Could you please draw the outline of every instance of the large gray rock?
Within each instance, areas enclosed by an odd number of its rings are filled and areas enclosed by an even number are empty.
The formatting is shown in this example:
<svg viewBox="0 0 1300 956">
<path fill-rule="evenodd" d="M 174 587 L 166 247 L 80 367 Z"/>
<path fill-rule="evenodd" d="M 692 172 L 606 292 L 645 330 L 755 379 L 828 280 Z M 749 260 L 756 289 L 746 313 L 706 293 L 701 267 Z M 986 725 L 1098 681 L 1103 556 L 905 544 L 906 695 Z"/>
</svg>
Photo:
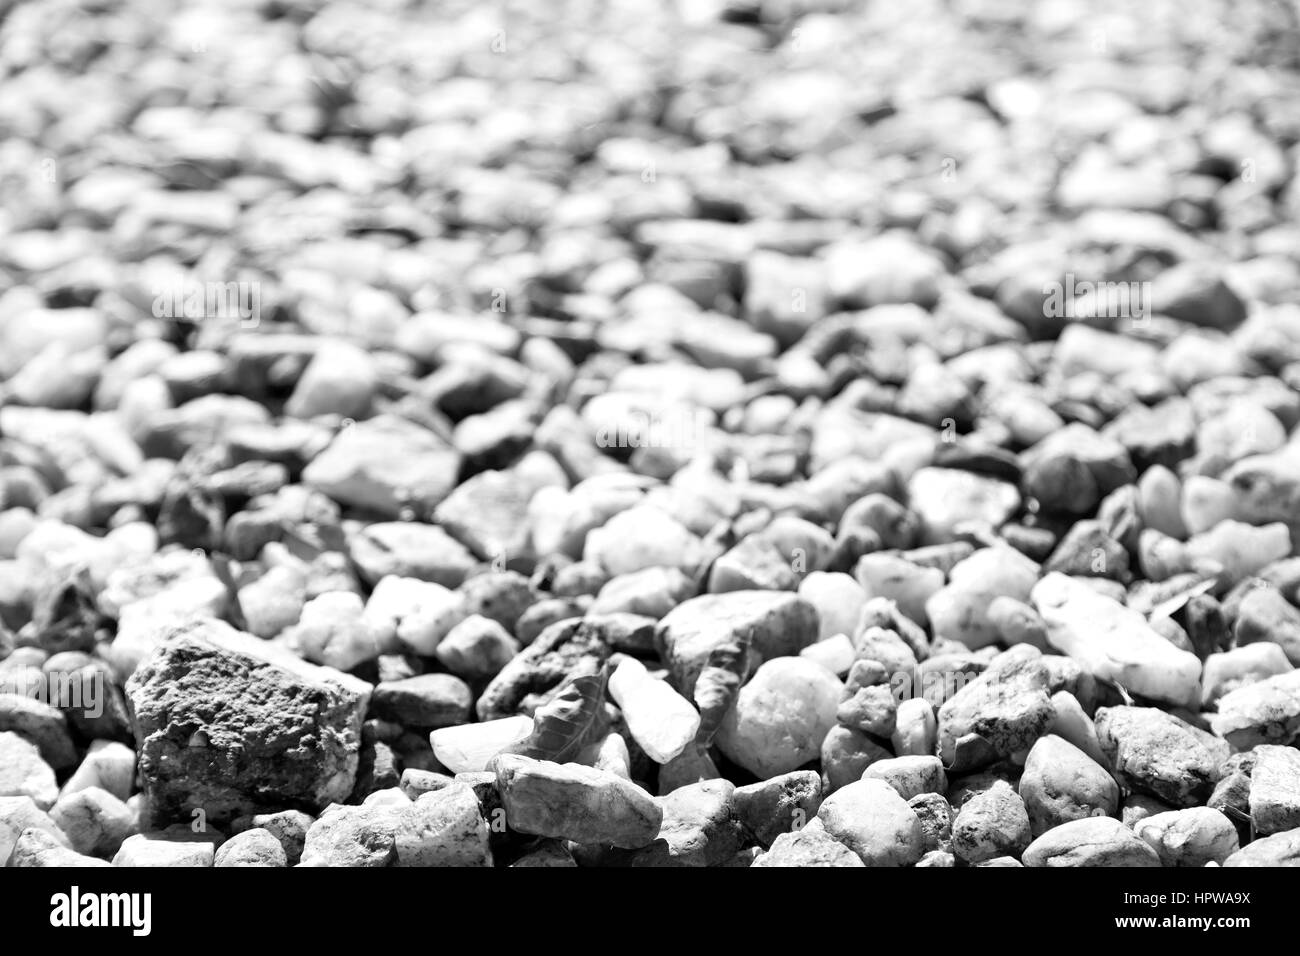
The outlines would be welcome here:
<svg viewBox="0 0 1300 956">
<path fill-rule="evenodd" d="M 189 820 L 192 810 L 201 810 L 214 825 L 241 815 L 293 804 L 315 810 L 347 798 L 355 783 L 362 726 L 372 687 L 354 677 L 304 662 L 281 648 L 214 622 L 197 622 L 178 627 L 128 681 L 127 693 L 135 719 L 141 781 L 154 821 Z"/>
</svg>

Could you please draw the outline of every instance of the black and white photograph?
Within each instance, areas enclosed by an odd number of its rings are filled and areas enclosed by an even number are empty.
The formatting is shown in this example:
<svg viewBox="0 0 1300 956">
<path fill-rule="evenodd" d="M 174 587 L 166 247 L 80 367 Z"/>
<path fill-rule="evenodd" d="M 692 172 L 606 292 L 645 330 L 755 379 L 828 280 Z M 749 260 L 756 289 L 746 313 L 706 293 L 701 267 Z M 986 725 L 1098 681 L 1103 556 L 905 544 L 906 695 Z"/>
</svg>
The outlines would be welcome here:
<svg viewBox="0 0 1300 956">
<path fill-rule="evenodd" d="M 185 887 L 205 869 L 205 892 L 302 885 L 324 909 L 347 873 L 257 875 L 246 869 L 1053 868 L 1053 876 L 828 876 L 822 891 L 941 894 L 935 879 L 1059 895 L 1066 869 L 1093 870 L 1087 917 L 1115 938 L 1138 928 L 1192 929 L 1224 945 L 1265 923 L 1240 868 L 1300 867 L 1300 1 L 1244 0 L 0 0 L 0 860 L 11 886 L 46 886 L 30 922 L 149 935 L 149 899 L 113 887 Z M 391 876 L 383 884 L 524 893 L 525 875 Z M 632 893 L 688 893 L 685 873 L 646 886 L 613 873 L 595 885 L 630 902 Z"/>
</svg>

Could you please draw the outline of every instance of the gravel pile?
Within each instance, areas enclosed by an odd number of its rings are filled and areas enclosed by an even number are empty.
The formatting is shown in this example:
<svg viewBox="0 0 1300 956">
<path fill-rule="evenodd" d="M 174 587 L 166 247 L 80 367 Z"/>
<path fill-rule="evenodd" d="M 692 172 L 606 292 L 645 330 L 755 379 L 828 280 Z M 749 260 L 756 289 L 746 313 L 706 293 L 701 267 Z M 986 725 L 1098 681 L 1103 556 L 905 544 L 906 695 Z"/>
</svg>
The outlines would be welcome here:
<svg viewBox="0 0 1300 956">
<path fill-rule="evenodd" d="M 907 2 L 507 2 L 0 0 L 0 861 L 12 866 L 1300 866 L 1300 69 L 1295 8 L 1263 0 L 1126 3 Z"/>
</svg>

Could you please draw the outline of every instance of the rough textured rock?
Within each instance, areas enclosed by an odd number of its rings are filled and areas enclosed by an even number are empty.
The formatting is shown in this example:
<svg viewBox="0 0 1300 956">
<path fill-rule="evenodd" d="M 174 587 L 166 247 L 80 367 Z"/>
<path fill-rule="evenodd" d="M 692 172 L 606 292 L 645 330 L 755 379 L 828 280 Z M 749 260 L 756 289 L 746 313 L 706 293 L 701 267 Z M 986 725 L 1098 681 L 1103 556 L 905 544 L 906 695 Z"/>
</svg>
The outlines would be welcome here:
<svg viewBox="0 0 1300 956">
<path fill-rule="evenodd" d="M 493 720 L 521 713 L 530 715 L 541 704 L 572 674 L 582 667 L 597 667 L 605 662 L 612 651 L 608 628 L 598 620 L 571 618 L 553 623 L 496 675 L 478 698 L 476 709 L 479 721 Z"/>
<path fill-rule="evenodd" d="M 201 809 L 215 823 L 246 813 L 282 808 L 287 801 L 315 810 L 348 797 L 355 782 L 362 721 L 370 699 L 371 685 L 348 676 L 308 664 L 251 636 L 211 624 L 193 624 L 178 630 L 129 680 L 127 690 L 137 728 L 141 780 L 155 820 L 188 819 L 192 810 Z"/>
<path fill-rule="evenodd" d="M 1219 777 L 1219 767 L 1228 754 L 1227 746 L 1207 733 L 1199 731 L 1176 717 L 1154 708 L 1124 706 L 1099 709 L 1096 716 L 1098 738 L 1120 781 L 1127 787 L 1153 795 L 1176 807 L 1186 807 L 1202 803 L 1210 794 Z"/>
<path fill-rule="evenodd" d="M 813 820 L 806 826 L 795 831 L 781 834 L 776 837 L 770 849 L 756 858 L 752 865 L 756 867 L 863 867 L 867 865 L 860 856 L 826 831 L 819 820 Z"/>
<path fill-rule="evenodd" d="M 1010 785 L 999 780 L 995 785 L 975 795 L 962 806 L 952 824 L 952 850 L 957 857 L 972 865 L 1003 856 L 1019 857 L 1032 840 L 1030 821 L 1024 802 Z"/>
<path fill-rule="evenodd" d="M 1196 807 L 1187 809 L 1154 814 L 1137 823 L 1133 832 L 1155 850 L 1164 866 L 1202 867 L 1211 862 L 1221 865 L 1239 849 L 1238 835 L 1230 820 L 1221 811 L 1207 807 Z"/>
<path fill-rule="evenodd" d="M 771 846 L 778 836 L 801 828 L 815 817 L 822 800 L 822 788 L 819 776 L 814 771 L 794 771 L 753 784 L 736 788 L 733 794 L 733 804 L 737 820 L 764 846 Z"/>
</svg>

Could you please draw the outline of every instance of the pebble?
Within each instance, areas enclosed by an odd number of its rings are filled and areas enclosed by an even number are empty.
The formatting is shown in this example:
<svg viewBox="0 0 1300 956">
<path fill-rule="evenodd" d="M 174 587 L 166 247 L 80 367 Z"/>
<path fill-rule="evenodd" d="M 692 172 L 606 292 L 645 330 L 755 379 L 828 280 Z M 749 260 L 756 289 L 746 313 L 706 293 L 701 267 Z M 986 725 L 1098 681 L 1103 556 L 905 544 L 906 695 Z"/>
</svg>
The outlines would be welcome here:
<svg viewBox="0 0 1300 956">
<path fill-rule="evenodd" d="M 1156 851 L 1118 820 L 1108 817 L 1091 817 L 1064 823 L 1037 837 L 1023 852 L 1021 859 L 1026 867 L 1157 867 L 1162 864 Z"/>
<path fill-rule="evenodd" d="M 894 731 L 891 736 L 891 744 L 897 756 L 925 756 L 933 753 L 937 745 L 937 720 L 934 707 L 930 701 L 922 697 L 913 697 L 899 702 L 896 711 Z"/>
<path fill-rule="evenodd" d="M 136 834 L 126 838 L 111 861 L 113 866 L 130 867 L 210 867 L 214 865 L 215 852 L 213 843 L 201 840 L 179 840 L 165 839 L 149 834 Z"/>
<path fill-rule="evenodd" d="M 1290 744 L 1300 733 L 1300 671 L 1290 671 L 1283 674 L 1261 680 L 1229 692 L 1219 699 L 1217 713 L 1210 717 L 1212 732 L 1225 739 L 1235 750 L 1247 750 L 1259 744 Z"/>
<path fill-rule="evenodd" d="M 879 760 L 867 767 L 861 779 L 880 779 L 891 785 L 907 801 L 921 794 L 930 793 L 943 794 L 947 788 L 947 779 L 939 757 L 928 756 L 902 756 Z"/>
<path fill-rule="evenodd" d="M 1194 654 L 1177 649 L 1149 626 L 1141 615 L 1097 593 L 1078 580 L 1054 572 L 1041 579 L 1032 589 L 1031 598 L 1048 628 L 1048 644 L 1075 659 L 1096 678 L 1116 681 L 1133 693 L 1178 706 L 1199 703 L 1201 663 Z"/>
<path fill-rule="evenodd" d="M 1010 785 L 1001 780 L 991 787 L 971 797 L 961 808 L 952 824 L 952 848 L 955 856 L 969 864 L 978 864 L 1003 856 L 1019 857 L 1031 843 L 1030 821 L 1024 802 Z"/>
<path fill-rule="evenodd" d="M 280 842 L 270 831 L 260 828 L 251 828 L 232 837 L 220 846 L 215 853 L 213 867 L 283 867 L 288 865 L 286 853 Z"/>
<path fill-rule="evenodd" d="M 1229 755 L 1226 743 L 1157 708 L 1130 706 L 1100 708 L 1095 715 L 1098 739 L 1123 786 L 1158 797 L 1174 807 L 1187 807 L 1202 803 L 1210 794 L 1219 776 L 1219 765 Z"/>
<path fill-rule="evenodd" d="M 1154 814 L 1137 823 L 1133 832 L 1155 850 L 1164 866 L 1202 867 L 1210 863 L 1223 865 L 1228 858 L 1239 850 L 1238 834 L 1229 819 L 1221 811 L 1208 807 L 1196 807 Z"/>
<path fill-rule="evenodd" d="M 988 615 L 990 606 L 998 597 L 1009 597 L 1022 602 L 1027 602 L 1038 578 L 1039 568 L 1035 563 L 1010 547 L 999 546 L 981 549 L 956 564 L 949 573 L 947 585 L 936 592 L 926 603 L 926 611 L 935 637 L 957 641 L 974 651 L 997 642 L 1001 633 Z"/>
<path fill-rule="evenodd" d="M 1066 822 L 1097 816 L 1115 817 L 1119 809 L 1119 788 L 1109 772 L 1080 748 L 1053 733 L 1039 739 L 1029 751 L 1019 783 L 1018 790 L 1027 810 L 1033 835 L 1037 837 Z"/>
<path fill-rule="evenodd" d="M 462 725 L 468 720 L 473 696 L 470 687 L 461 679 L 449 674 L 431 673 L 375 685 L 371 694 L 370 713 L 383 719 L 392 721 L 406 727 L 425 729 Z"/>
<path fill-rule="evenodd" d="M 512 754 L 502 754 L 493 760 L 497 783 L 509 826 L 519 832 L 571 840 L 578 843 L 599 843 L 629 849 L 646 846 L 657 837 L 665 813 L 649 794 L 636 785 L 613 774 L 575 765 L 561 765 Z"/>
<path fill-rule="evenodd" d="M 1254 840 L 1249 844 L 1227 858 L 1222 865 L 1226 867 L 1257 867 L 1300 866 L 1300 830 L 1292 830 Z"/>
<path fill-rule="evenodd" d="M 817 639 L 819 624 L 815 606 L 793 594 L 781 592 L 737 591 L 716 595 L 703 595 L 684 602 L 661 620 L 656 633 L 656 640 L 675 687 L 684 694 L 692 691 L 709 655 L 716 647 L 738 641 L 752 648 L 765 660 L 796 654 Z"/>
<path fill-rule="evenodd" d="M 480 772 L 486 769 L 493 756 L 526 739 L 533 733 L 534 725 L 533 718 L 524 714 L 496 719 L 464 724 L 437 729 L 431 732 L 429 739 L 435 755 L 440 763 L 453 773 Z"/>
<path fill-rule="evenodd" d="M 907 487 L 909 506 L 919 517 L 922 543 L 933 544 L 955 540 L 960 528 L 996 529 L 1013 515 L 1021 503 L 1020 493 L 1014 484 L 963 470 L 927 467 L 918 470 L 912 476 Z"/>
<path fill-rule="evenodd" d="M 752 784 L 736 788 L 732 796 L 736 818 L 764 847 L 771 847 L 778 836 L 798 830 L 813 821 L 822 800 L 822 788 L 819 775 L 812 771 L 794 771 Z"/>
<path fill-rule="evenodd" d="M 1266 642 L 1262 643 L 1247 643 L 1224 652 L 1211 654 L 1204 659 L 1202 682 L 1202 707 L 1208 709 L 1229 693 L 1272 677 L 1288 673 L 1295 668 L 1279 644 Z"/>
<path fill-rule="evenodd" d="M 1249 805 L 1251 821 L 1255 832 L 1266 835 L 1290 830 L 1300 827 L 1300 752 L 1290 747 L 1275 745 L 1260 745 L 1254 749 L 1255 762 L 1250 781 Z"/>
<path fill-rule="evenodd" d="M 1021 645 L 999 656 L 983 673 L 945 701 L 938 709 L 938 749 L 946 767 L 953 767 L 961 752 L 973 747 L 973 756 L 962 756 L 963 761 L 989 762 L 996 756 L 1008 756 L 1026 749 L 1049 728 L 1054 718 L 1054 710 L 1048 691 L 1048 674 L 1034 648 Z"/>
<path fill-rule="evenodd" d="M 404 807 L 394 832 L 395 866 L 438 867 L 491 867 L 493 862 L 489 841 L 489 829 L 474 791 L 463 783 L 454 783 L 438 790 L 421 794 Z"/>
<path fill-rule="evenodd" d="M 795 770 L 820 754 L 823 740 L 835 722 L 843 686 L 835 676 L 820 665 L 796 657 L 779 657 L 763 664 L 739 693 L 734 707 L 724 719 L 716 739 L 719 748 L 728 758 L 758 776 L 766 778 Z"/>
<path fill-rule="evenodd" d="M 499 622 L 476 614 L 471 614 L 452 628 L 435 648 L 435 656 L 452 673 L 467 680 L 491 679 L 519 653 L 520 645 Z"/>
<path fill-rule="evenodd" d="M 609 694 L 622 710 L 623 718 L 634 740 L 651 759 L 660 764 L 666 763 L 680 754 L 695 738 L 700 726 L 700 713 L 664 681 L 650 676 L 644 665 L 634 658 L 624 658 L 609 676 Z"/>
<path fill-rule="evenodd" d="M 868 866 L 909 866 L 918 862 L 924 852 L 924 836 L 919 818 L 893 787 L 881 780 L 863 779 L 841 788 L 823 801 L 817 815 L 828 834 L 849 848 Z"/>
<path fill-rule="evenodd" d="M 42 759 L 38 748 L 23 737 L 11 731 L 2 731 L 0 735 L 0 797 L 24 796 L 31 798 L 40 810 L 50 810 L 58 796 L 58 789 L 54 770 Z"/>
<path fill-rule="evenodd" d="M 26 867 L 103 867 L 115 865 L 104 860 L 79 854 L 70 849 L 54 835 L 38 828 L 28 828 L 17 837 L 6 865 L 13 868 Z"/>
<path fill-rule="evenodd" d="M 858 559 L 854 573 L 867 599 L 881 598 L 894 601 L 901 612 L 917 624 L 924 625 L 929 623 L 927 605 L 933 596 L 943 588 L 946 579 L 943 571 L 937 568 L 920 566 L 904 559 L 887 554 L 867 554 Z"/>
<path fill-rule="evenodd" d="M 0 800 L 0 859 L 7 860 L 20 836 L 27 830 L 32 829 L 43 832 L 53 838 L 61 846 L 68 846 L 68 840 L 62 829 L 46 812 L 41 810 L 29 796 L 2 796 Z"/>
<path fill-rule="evenodd" d="M 110 857 L 115 854 L 124 840 L 136 832 L 136 815 L 121 799 L 97 787 L 87 788 L 62 795 L 50 810 L 49 815 L 67 837 L 71 849 L 89 856 Z"/>
<path fill-rule="evenodd" d="M 868 596 L 863 587 L 853 576 L 842 572 L 811 571 L 798 584 L 798 595 L 817 611 L 819 623 L 818 640 L 823 641 L 840 634 L 851 635 L 855 631 L 861 610 Z"/>
<path fill-rule="evenodd" d="M 1300 611 L 1288 602 L 1277 589 L 1265 586 L 1250 588 L 1242 597 L 1237 607 L 1236 620 L 1233 627 L 1233 634 L 1239 649 L 1261 642 L 1268 642 L 1281 648 L 1287 661 L 1294 667 L 1300 660 Z"/>
<path fill-rule="evenodd" d="M 819 819 L 814 819 L 807 826 L 777 836 L 768 851 L 759 855 L 751 865 L 758 867 L 861 867 L 866 866 L 859 854 L 828 833 Z"/>
</svg>

